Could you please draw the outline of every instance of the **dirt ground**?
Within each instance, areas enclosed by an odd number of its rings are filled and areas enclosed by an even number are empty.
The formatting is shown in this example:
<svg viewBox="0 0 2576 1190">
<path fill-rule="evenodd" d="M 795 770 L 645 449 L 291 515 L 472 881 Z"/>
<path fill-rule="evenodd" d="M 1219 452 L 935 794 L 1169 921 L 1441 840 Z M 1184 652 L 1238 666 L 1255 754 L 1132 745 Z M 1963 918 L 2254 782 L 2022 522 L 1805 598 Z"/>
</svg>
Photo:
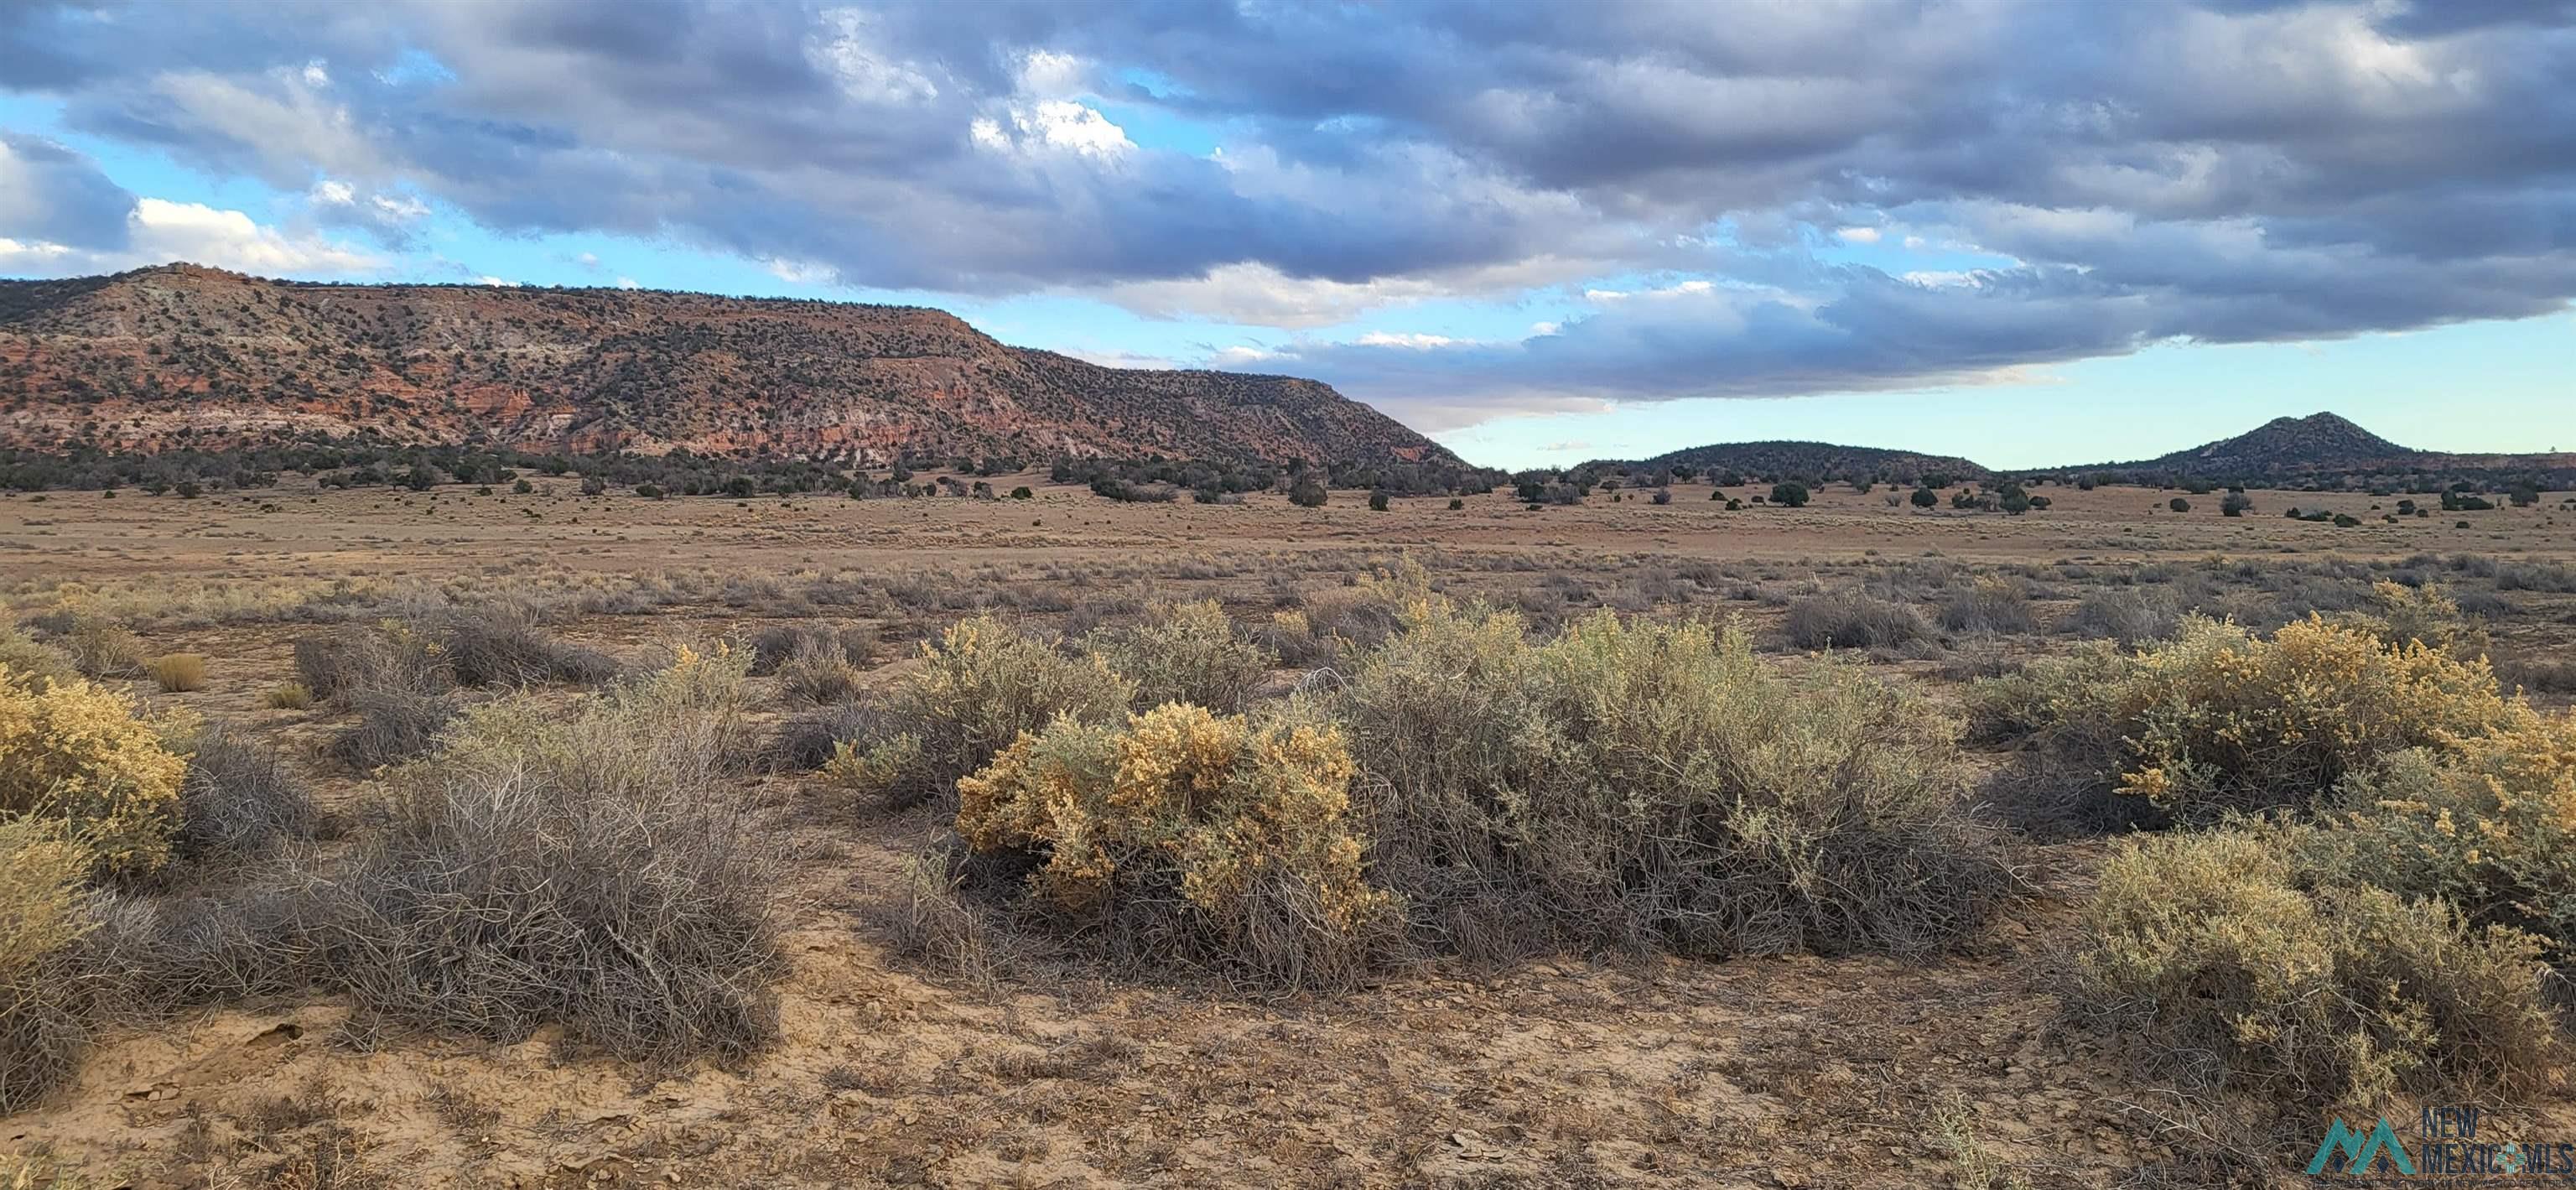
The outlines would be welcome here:
<svg viewBox="0 0 2576 1190">
<path fill-rule="evenodd" d="M 1528 511 L 1506 491 L 1466 498 L 1458 511 L 1443 497 L 1398 498 L 1388 512 L 1372 512 L 1359 492 L 1337 492 L 1323 509 L 1298 509 L 1276 495 L 1254 495 L 1238 505 L 1121 504 L 1030 475 L 991 479 L 999 491 L 1028 483 L 1034 501 L 951 498 L 851 500 L 833 494 L 781 499 L 579 497 L 568 480 L 541 480 L 542 494 L 473 496 L 470 489 L 330 491 L 290 475 L 277 488 L 183 500 L 171 495 L 65 493 L 0 500 L 0 574 L 12 578 L 311 578 L 441 576 L 541 563 L 606 574 L 704 566 L 741 570 L 1151 558 L 1272 550 L 1441 548 L 1482 552 L 1659 553 L 1693 558 L 1842 560 L 1939 554 L 1967 560 L 2040 560 L 2309 553 L 2375 558 L 2438 550 L 2505 554 L 2576 549 L 2576 513 L 2549 499 L 2538 508 L 2381 520 L 2401 496 L 2254 491 L 2255 510 L 2238 519 L 2220 516 L 2219 496 L 2129 488 L 2045 488 L 2051 508 L 2021 517 L 1888 505 L 1889 487 L 1864 494 L 1833 484 L 1802 509 L 1750 506 L 1728 513 L 1704 484 L 1677 484 L 1667 506 L 1634 489 L 1577 506 Z M 2289 508 L 2354 514 L 2365 523 L 2352 528 L 2284 519 Z M 1768 489 L 1759 485 L 1726 492 L 1743 500 Z M 2166 509 L 2176 495 L 2193 505 L 2187 514 Z"/>
<path fill-rule="evenodd" d="M 2025 895 L 1968 951 L 1931 962 L 1765 957 L 1716 962 L 1565 956 L 1491 972 L 1433 963 L 1356 992 L 1284 997 L 1083 972 L 985 981 L 896 959 L 878 921 L 941 824 L 924 813 L 874 815 L 793 774 L 754 778 L 741 793 L 775 810 L 792 856 L 780 1042 L 740 1069 L 694 1068 L 662 1077 L 567 1052 L 544 1034 L 518 1044 L 353 1034 L 345 1006 L 324 1001 L 230 1009 L 103 1041 L 72 1086 L 39 1109 L 0 1119 L 0 1152 L 47 1155 L 96 1186 L 1350 1186 L 2188 1186 L 2215 1176 L 2189 1158 L 2209 1123 L 2058 1016 L 2052 976 L 2104 844 L 2019 845 Z M 2054 574 L 2053 617 L 2121 567 L 2229 559 L 2271 566 L 2464 554 L 2551 566 L 2576 561 L 2576 513 L 2555 493 L 2538 507 L 2382 521 L 2397 497 L 2257 491 L 2247 517 L 2222 518 L 2215 493 L 2170 513 L 2171 491 L 2044 489 L 2053 507 L 2025 516 L 1918 510 L 1837 486 L 1803 509 L 1724 509 L 1703 484 L 1531 512 L 1506 495 L 1404 499 L 1380 514 L 1351 492 L 1309 511 L 1267 494 L 1233 505 L 1117 505 L 1034 476 L 1034 501 L 579 498 L 566 480 L 532 495 L 278 489 L 197 499 L 70 493 L 0 499 L 0 591 L 23 616 L 75 582 L 120 610 L 153 650 L 205 653 L 213 675 L 204 691 L 147 698 L 243 726 L 299 759 L 327 800 L 346 805 L 365 785 L 313 755 L 337 716 L 263 707 L 260 692 L 293 676 L 292 643 L 334 598 L 394 598 L 404 589 L 557 591 L 564 637 L 627 654 L 660 640 L 809 615 L 876 625 L 887 657 L 963 611 L 988 605 L 1068 621 L 1146 597 L 1216 595 L 1247 617 L 1409 555 L 1468 592 L 1660 613 L 1678 604 L 1774 622 L 1784 597 L 1931 562 Z M 2496 647 L 2533 660 L 2576 657 L 2576 595 L 2497 581 Z M 1877 658 L 1912 681 L 1951 683 L 1945 662 L 1974 648 L 2038 651 L 2064 646 L 2045 633 Z M 2363 517 L 2353 529 L 2284 519 L 2291 505 Z M 2576 1135 L 2576 1104 L 2542 1104 L 2538 1121 Z"/>
</svg>

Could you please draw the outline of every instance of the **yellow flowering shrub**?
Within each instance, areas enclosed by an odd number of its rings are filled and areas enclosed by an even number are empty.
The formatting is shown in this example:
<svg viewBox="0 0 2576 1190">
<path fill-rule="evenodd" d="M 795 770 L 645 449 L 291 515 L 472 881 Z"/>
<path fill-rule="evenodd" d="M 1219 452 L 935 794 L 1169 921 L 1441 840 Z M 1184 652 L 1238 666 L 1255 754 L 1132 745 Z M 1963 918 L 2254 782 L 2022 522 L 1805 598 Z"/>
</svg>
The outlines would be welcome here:
<svg viewBox="0 0 2576 1190">
<path fill-rule="evenodd" d="M 2079 1013 L 2153 1043 L 2152 1049 L 2226 1088 L 2257 1093 L 2288 1104 L 2373 1109 L 2398 1093 L 2533 1092 L 2555 1082 L 2565 1047 L 2539 987 L 2538 940 L 2519 931 L 2474 925 L 2443 900 L 2406 898 L 2384 889 L 2327 879 L 2305 859 L 2324 836 L 2315 827 L 2275 826 L 2154 836 L 2130 841 L 2111 857 L 2084 915 L 2085 937 L 2074 967 L 2072 1005 Z"/>
<path fill-rule="evenodd" d="M 1055 910 L 1117 923 L 1156 903 L 1156 894 L 1178 893 L 1193 930 L 1137 929 L 1149 950 L 1177 942 L 1195 954 L 1252 967 L 1289 982 L 1334 981 L 1355 974 L 1396 923 L 1398 899 L 1368 883 L 1362 868 L 1365 845 L 1350 818 L 1349 786 L 1356 770 L 1339 731 L 1292 711 L 1259 722 L 1174 702 L 1130 717 L 1122 727 L 1060 717 L 1042 732 L 1024 734 L 985 768 L 959 782 L 958 831 L 977 853 L 1018 853 L 1043 861 L 1028 877 L 1028 891 Z"/>
<path fill-rule="evenodd" d="M 166 862 L 178 819 L 184 760 L 165 745 L 154 726 L 138 718 L 131 698 L 78 680 L 55 683 L 38 692 L 15 684 L 0 668 L 0 818 L 31 816 L 62 820 L 87 841 L 98 864 L 115 872 L 145 872 Z"/>
<path fill-rule="evenodd" d="M 2039 666 L 1980 694 L 1985 708 L 2013 707 L 2002 719 L 2034 719 L 2042 742 L 2067 769 L 2090 769 L 2101 784 L 2186 818 L 2210 819 L 2229 811 L 2305 806 L 2347 777 L 2401 751 L 2483 733 L 2506 718 L 2510 710 L 2484 660 L 2461 659 L 2415 639 L 2389 644 L 2370 631 L 2313 618 L 2284 626 L 2268 640 L 2232 624 L 2193 618 L 2173 641 L 2125 657 L 2097 655 Z"/>
<path fill-rule="evenodd" d="M 2348 871 L 2357 879 L 2417 895 L 2437 895 L 2460 905 L 2474 920 L 2514 926 L 2544 938 L 2554 961 L 2565 967 L 2576 952 L 2576 715 L 2519 709 L 2500 731 L 2398 756 L 2381 770 L 2349 782 L 2343 793 L 2349 808 L 2336 835 Z"/>
</svg>

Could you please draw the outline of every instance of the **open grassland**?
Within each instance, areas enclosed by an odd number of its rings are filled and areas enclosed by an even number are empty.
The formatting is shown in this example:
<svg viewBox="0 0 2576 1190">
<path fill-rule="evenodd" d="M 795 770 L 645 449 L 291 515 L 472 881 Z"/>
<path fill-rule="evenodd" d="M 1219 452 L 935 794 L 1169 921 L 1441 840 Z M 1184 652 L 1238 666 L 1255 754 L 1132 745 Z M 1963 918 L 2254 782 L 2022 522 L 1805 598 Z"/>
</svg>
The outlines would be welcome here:
<svg viewBox="0 0 2576 1190">
<path fill-rule="evenodd" d="M 1804 508 L 1726 507 L 1699 484 L 1531 512 L 1505 494 L 1392 501 L 1118 504 L 1028 475 L 1034 499 L 669 499 L 464 489 L 0 499 L 0 1183 L 163 1187 L 505 1185 L 2257 1186 L 2303 1169 L 2327 1118 L 2474 1101 L 2498 1135 L 2576 1139 L 2560 993 L 2576 906 L 2562 835 L 2576 807 L 2576 514 L 2557 493 L 2533 507 L 2391 519 L 2397 497 L 2255 491 L 2246 516 L 2220 516 L 2218 494 L 2058 489 L 2029 516 L 1925 509 L 1837 486 Z"/>
</svg>

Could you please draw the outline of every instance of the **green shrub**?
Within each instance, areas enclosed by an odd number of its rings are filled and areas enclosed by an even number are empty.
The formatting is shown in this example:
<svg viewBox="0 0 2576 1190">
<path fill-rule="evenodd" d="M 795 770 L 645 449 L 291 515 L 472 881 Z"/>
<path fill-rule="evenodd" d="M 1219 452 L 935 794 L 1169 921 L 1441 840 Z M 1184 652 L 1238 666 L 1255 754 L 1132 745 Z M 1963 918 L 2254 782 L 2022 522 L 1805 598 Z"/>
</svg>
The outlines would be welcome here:
<svg viewBox="0 0 2576 1190">
<path fill-rule="evenodd" d="M 1083 645 L 1106 661 L 1108 668 L 1134 683 L 1138 709 L 1174 702 L 1190 703 L 1223 711 L 1239 710 L 1249 690 L 1278 662 L 1274 654 L 1240 634 L 1217 600 L 1211 599 L 1185 603 L 1159 602 L 1149 605 L 1138 623 L 1099 629 L 1085 636 Z"/>
<path fill-rule="evenodd" d="M 978 770 L 1025 732 L 1041 731 L 1059 715 L 1090 723 L 1116 722 L 1133 704 L 1136 684 L 1116 673 L 1098 656 L 1069 657 L 1051 641 L 1028 635 L 990 615 L 978 615 L 951 626 L 921 648 L 921 668 L 888 696 L 889 734 L 911 733 L 919 738 L 922 761 L 917 775 L 894 793 L 897 805 L 948 795 L 957 779 Z"/>
<path fill-rule="evenodd" d="M 45 686 L 78 676 L 72 659 L 60 650 L 31 638 L 13 628 L 0 627 L 0 670 L 5 670 L 11 683 L 24 686 Z"/>
<path fill-rule="evenodd" d="M 1141 960 L 1203 962 L 1245 968 L 1286 986 L 1347 983 L 1368 967 L 1373 951 L 1395 935 L 1397 901 L 1361 876 L 1365 844 L 1350 823 L 1349 786 L 1355 770 L 1338 731 L 1307 718 L 1219 717 L 1200 707 L 1168 703 L 1115 726 L 1059 718 L 1042 733 L 1024 735 L 983 770 L 959 782 L 958 833 L 977 854 L 1014 856 L 1031 866 L 1025 890 L 1051 917 L 1100 929 L 1110 945 Z"/>
<path fill-rule="evenodd" d="M 2367 632 L 2310 618 L 2262 639 L 2235 625 L 2195 618 L 2186 621 L 2176 640 L 2129 655 L 2102 650 L 2076 658 L 2039 660 L 2014 677 L 1983 682 L 1975 696 L 1983 723 L 2032 728 L 2049 766 L 2083 788 L 2144 798 L 2160 811 L 2203 822 L 2234 811 L 2305 807 L 2345 778 L 2405 749 L 2483 733 L 2506 716 L 2507 707 L 2485 662 L 2459 660 L 2416 642 L 2391 647 Z"/>
<path fill-rule="evenodd" d="M 908 732 L 872 735 L 863 744 L 858 737 L 834 741 L 830 755 L 819 767 L 825 777 L 863 800 L 874 802 L 895 802 L 903 800 L 902 792 L 921 767 L 923 754 L 920 736 Z"/>
<path fill-rule="evenodd" d="M 2548 1084 L 2565 1050 L 2557 1025 L 2539 992 L 2538 940 L 2515 931 L 2470 926 L 2446 902 L 2411 899 L 2364 885 L 2319 881 L 2300 857 L 2315 844 L 2315 827 L 2272 827 L 2158 836 L 2125 843 L 2110 859 L 2084 915 L 2085 941 L 2075 961 L 2070 1006 L 2081 1016 L 2136 1039 L 2165 1064 L 2215 1086 L 2305 1110 L 2341 1106 L 2369 1113 L 2402 1092 L 2418 1096 L 2528 1093 Z"/>
<path fill-rule="evenodd" d="M 301 710 L 310 708 L 315 700 L 313 693 L 303 682 L 289 681 L 273 686 L 263 694 L 263 705 L 271 709 Z"/>
<path fill-rule="evenodd" d="M 1923 953 L 1950 944 L 1976 927 L 2009 883 L 1995 838 L 1961 808 L 1963 779 L 1947 717 L 1854 664 L 1823 662 L 1787 675 L 1758 660 L 1742 630 L 1626 621 L 1603 611 L 1545 644 L 1532 643 L 1518 617 L 1423 594 L 1405 608 L 1405 630 L 1362 658 L 1331 706 L 1367 774 L 1372 878 L 1405 895 L 1433 945 L 1493 959 L 1558 948 L 1618 947 L 1699 955 L 1786 951 Z"/>
</svg>

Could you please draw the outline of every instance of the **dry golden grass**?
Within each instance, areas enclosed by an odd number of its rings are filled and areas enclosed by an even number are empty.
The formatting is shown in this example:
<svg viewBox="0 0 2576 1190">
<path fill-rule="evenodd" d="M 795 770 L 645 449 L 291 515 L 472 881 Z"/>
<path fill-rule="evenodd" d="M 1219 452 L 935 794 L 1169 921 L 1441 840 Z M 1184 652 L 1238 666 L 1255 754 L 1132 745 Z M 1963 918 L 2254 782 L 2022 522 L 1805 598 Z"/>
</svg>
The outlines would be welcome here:
<svg viewBox="0 0 2576 1190">
<path fill-rule="evenodd" d="M 173 653 L 159 656 L 147 663 L 145 669 L 148 676 L 165 692 L 191 692 L 203 689 L 207 678 L 207 659 L 202 655 L 190 653 Z"/>
</svg>

